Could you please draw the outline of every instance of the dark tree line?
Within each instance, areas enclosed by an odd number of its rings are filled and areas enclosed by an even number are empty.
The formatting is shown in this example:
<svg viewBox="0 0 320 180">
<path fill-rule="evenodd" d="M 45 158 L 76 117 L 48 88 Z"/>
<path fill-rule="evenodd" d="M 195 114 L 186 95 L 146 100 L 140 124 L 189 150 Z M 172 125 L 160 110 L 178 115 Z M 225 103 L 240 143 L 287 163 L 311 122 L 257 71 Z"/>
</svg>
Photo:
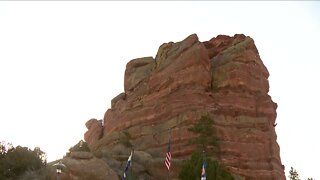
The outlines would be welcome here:
<svg viewBox="0 0 320 180">
<path fill-rule="evenodd" d="M 46 154 L 38 147 L 37 147 L 32 150 L 27 147 L 17 146 L 18 147 L 13 147 L 13 145 L 2 141 L 1 143 L 0 141 L 0 179 L 15 179 L 23 174 L 28 171 L 34 171 L 40 169 L 46 165 Z"/>
</svg>

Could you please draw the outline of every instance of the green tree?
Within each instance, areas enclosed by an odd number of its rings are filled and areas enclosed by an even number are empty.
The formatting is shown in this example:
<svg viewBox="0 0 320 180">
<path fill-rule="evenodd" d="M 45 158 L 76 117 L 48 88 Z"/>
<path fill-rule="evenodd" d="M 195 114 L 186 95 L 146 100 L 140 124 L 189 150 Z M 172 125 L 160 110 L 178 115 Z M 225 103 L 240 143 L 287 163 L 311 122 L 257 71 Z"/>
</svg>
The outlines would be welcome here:
<svg viewBox="0 0 320 180">
<path fill-rule="evenodd" d="M 44 152 L 39 148 L 38 147 L 33 150 L 30 149 L 26 147 L 18 146 L 14 148 L 11 144 L 2 142 L 0 146 L 1 151 L 0 162 L 0 178 L 3 179 L 14 179 L 18 177 L 27 171 L 32 171 L 40 169 L 45 166 L 46 159 L 43 159 L 46 157 Z"/>
<path fill-rule="evenodd" d="M 300 180 L 298 172 L 296 170 L 296 168 L 295 170 L 292 166 L 289 172 L 289 176 L 288 176 L 290 180 Z"/>
<path fill-rule="evenodd" d="M 40 147 L 35 147 L 33 151 L 38 158 L 41 159 L 42 163 L 46 165 L 47 163 L 47 156 L 45 152 L 40 149 Z"/>
<path fill-rule="evenodd" d="M 179 178 L 182 180 L 192 180 L 199 179 L 201 175 L 201 170 L 203 163 L 205 157 L 202 151 L 206 152 L 207 155 L 209 154 L 207 151 L 210 149 L 217 149 L 218 145 L 214 127 L 213 126 L 213 120 L 208 116 L 202 116 L 197 123 L 193 125 L 194 126 L 188 129 L 188 130 L 199 135 L 188 143 L 198 145 L 198 150 L 194 151 L 190 159 L 185 162 L 179 174 Z M 215 159 L 208 157 L 210 158 L 206 158 L 206 162 L 207 166 L 206 170 L 207 180 L 232 180 L 234 179 L 230 172 L 228 172 L 226 168 Z"/>
<path fill-rule="evenodd" d="M 190 141 L 189 143 L 192 144 L 196 144 L 203 150 L 207 152 L 207 150 L 209 146 L 213 147 L 217 147 L 218 146 L 217 141 L 217 139 L 215 135 L 215 131 L 213 127 L 213 121 L 210 117 L 206 115 L 207 116 L 201 116 L 200 120 L 192 127 L 188 129 L 190 131 L 199 135 L 198 137 L 191 140 Z"/>
<path fill-rule="evenodd" d="M 2 157 L 10 150 L 14 148 L 12 144 L 10 143 L 4 142 L 6 141 L 1 141 L 0 144 L 0 157 Z"/>
</svg>

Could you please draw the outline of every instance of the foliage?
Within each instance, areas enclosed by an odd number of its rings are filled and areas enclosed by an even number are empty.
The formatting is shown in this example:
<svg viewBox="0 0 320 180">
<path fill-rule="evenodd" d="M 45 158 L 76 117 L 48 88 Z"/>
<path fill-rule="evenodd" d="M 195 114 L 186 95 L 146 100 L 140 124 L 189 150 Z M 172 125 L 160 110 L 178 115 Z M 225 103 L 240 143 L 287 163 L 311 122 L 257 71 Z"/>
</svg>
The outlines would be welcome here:
<svg viewBox="0 0 320 180">
<path fill-rule="evenodd" d="M 213 120 L 208 116 L 201 116 L 200 120 L 192 127 L 187 130 L 200 135 L 196 138 L 191 140 L 190 143 L 199 145 L 200 148 L 206 151 L 208 146 L 218 147 L 216 136 L 215 138 L 215 131 L 213 127 Z"/>
<path fill-rule="evenodd" d="M 289 179 L 290 180 L 300 180 L 299 177 L 299 175 L 297 171 L 296 172 L 296 168 L 295 170 L 292 166 L 289 172 L 289 177 L 288 175 Z"/>
<path fill-rule="evenodd" d="M 182 169 L 179 174 L 179 179 L 184 180 L 193 180 L 200 179 L 201 174 L 201 170 L 203 162 L 203 158 L 202 154 L 198 151 L 197 151 L 192 154 L 191 159 L 186 162 L 183 166 Z M 234 179 L 231 174 L 231 173 L 226 170 L 224 166 L 220 164 L 217 160 L 213 160 L 207 157 L 206 162 L 207 166 L 206 170 L 206 174 L 207 180 L 232 180 Z"/>
<path fill-rule="evenodd" d="M 46 153 L 42 151 L 39 147 L 35 147 L 33 151 L 40 160 L 41 158 L 41 160 L 46 166 L 47 162 L 47 157 Z"/>
<path fill-rule="evenodd" d="M 309 178 L 306 180 L 315 180 L 313 178 Z"/>
<path fill-rule="evenodd" d="M 71 152 L 76 152 L 83 151 L 90 152 L 90 150 L 88 146 L 87 142 L 86 142 L 82 140 L 80 140 L 77 144 L 69 148 L 69 152 L 66 153 L 66 156 L 69 157 Z"/>
<path fill-rule="evenodd" d="M 189 142 L 192 144 L 197 144 L 199 149 L 203 150 L 208 154 L 207 150 L 209 146 L 214 147 L 218 146 L 213 125 L 213 120 L 208 116 L 202 116 L 198 122 L 192 127 L 188 129 L 190 131 L 199 135 L 198 137 Z M 182 180 L 191 180 L 200 179 L 201 174 L 201 170 L 203 163 L 203 154 L 199 150 L 192 153 L 191 159 L 185 162 L 179 174 L 179 178 Z M 234 179 L 230 172 L 228 172 L 224 166 L 220 164 L 217 160 L 208 158 L 207 157 L 206 162 L 207 166 L 206 171 L 207 180 L 232 180 Z"/>
<path fill-rule="evenodd" d="M 0 144 L 0 158 L 4 157 L 9 150 L 13 149 L 13 145 L 10 143 L 9 143 L 2 141 Z"/>
<path fill-rule="evenodd" d="M 34 150 L 32 150 L 26 147 L 18 146 L 14 148 L 11 144 L 3 142 L 1 142 L 0 147 L 1 150 L 0 155 L 1 153 L 0 160 L 0 179 L 5 179 L 16 178 L 21 175 L 27 171 L 31 171 L 40 169 L 46 165 L 46 154 L 38 147 L 34 148 Z"/>
</svg>

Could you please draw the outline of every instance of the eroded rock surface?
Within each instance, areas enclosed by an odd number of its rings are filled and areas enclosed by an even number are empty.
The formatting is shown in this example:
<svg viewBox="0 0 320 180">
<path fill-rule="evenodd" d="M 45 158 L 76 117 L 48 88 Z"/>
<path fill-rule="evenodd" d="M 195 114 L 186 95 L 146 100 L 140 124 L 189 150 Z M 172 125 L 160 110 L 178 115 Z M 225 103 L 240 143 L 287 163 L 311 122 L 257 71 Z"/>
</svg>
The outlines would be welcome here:
<svg viewBox="0 0 320 180">
<path fill-rule="evenodd" d="M 84 137 L 87 143 L 90 144 L 94 143 L 96 140 L 102 138 L 103 134 L 103 130 L 102 121 L 98 121 L 97 119 L 90 119 L 90 120 L 86 122 L 86 126 L 88 130 L 85 134 Z"/>
<path fill-rule="evenodd" d="M 172 128 L 171 135 L 173 165 L 172 178 L 177 177 L 180 166 L 180 161 L 188 157 L 195 148 L 186 143 L 196 136 L 187 129 L 198 121 L 202 115 L 208 115 L 214 119 L 214 126 L 217 131 L 220 148 L 218 155 L 219 160 L 233 173 L 243 179 L 257 179 L 261 180 L 274 179 L 285 179 L 284 170 L 279 153 L 279 146 L 276 140 L 277 136 L 274 127 L 277 104 L 273 102 L 269 94 L 268 71 L 261 60 L 253 39 L 240 33 L 232 37 L 220 35 L 205 42 L 200 42 L 194 33 L 182 41 L 175 43 L 171 42 L 161 45 L 155 59 L 151 57 L 136 59 L 129 62 L 125 73 L 124 87 L 126 91 L 112 100 L 112 108 L 107 110 L 103 119 L 104 123 L 103 127 L 94 120 L 87 122 L 88 130 L 85 135 L 85 139 L 92 150 L 113 150 L 118 142 L 122 132 L 127 132 L 130 136 L 130 141 L 136 150 L 147 153 L 150 157 L 148 163 L 157 168 L 148 169 L 151 179 L 166 179 L 166 170 L 163 163 L 169 136 L 168 130 Z"/>
<path fill-rule="evenodd" d="M 114 170 L 109 167 L 109 165 L 102 160 L 95 157 L 90 153 L 88 152 L 75 152 L 70 154 L 72 155 L 63 159 L 62 158 L 62 163 L 66 165 L 66 170 L 65 168 L 62 174 L 61 174 L 59 179 L 64 180 L 115 180 L 119 180 L 118 176 Z"/>
</svg>

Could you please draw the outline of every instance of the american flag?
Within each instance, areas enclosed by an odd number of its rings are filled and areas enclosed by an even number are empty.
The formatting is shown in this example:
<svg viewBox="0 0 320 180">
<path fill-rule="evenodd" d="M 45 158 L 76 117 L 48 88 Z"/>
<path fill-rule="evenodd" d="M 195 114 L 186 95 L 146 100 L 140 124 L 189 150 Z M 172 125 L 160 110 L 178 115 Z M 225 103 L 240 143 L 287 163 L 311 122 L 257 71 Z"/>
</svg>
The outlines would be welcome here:
<svg viewBox="0 0 320 180">
<path fill-rule="evenodd" d="M 165 164 L 169 172 L 170 169 L 171 163 L 171 158 L 170 145 L 170 141 L 169 139 L 168 147 L 167 151 L 166 156 Z"/>
</svg>

